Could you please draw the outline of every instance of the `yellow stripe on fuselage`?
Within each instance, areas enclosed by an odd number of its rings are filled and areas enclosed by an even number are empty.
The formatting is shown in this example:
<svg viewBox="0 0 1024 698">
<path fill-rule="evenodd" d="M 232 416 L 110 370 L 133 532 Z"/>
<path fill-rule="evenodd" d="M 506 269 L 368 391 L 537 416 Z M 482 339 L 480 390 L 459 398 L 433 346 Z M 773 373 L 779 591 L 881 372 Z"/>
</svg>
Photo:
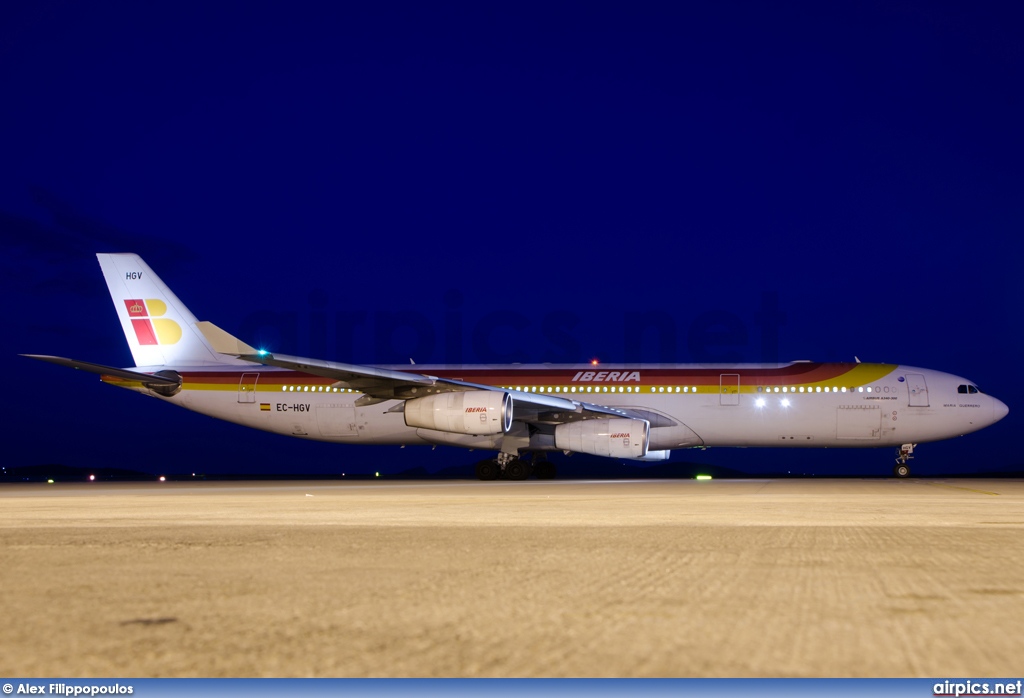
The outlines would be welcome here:
<svg viewBox="0 0 1024 698">
<path fill-rule="evenodd" d="M 661 383 L 589 383 L 585 384 L 553 381 L 538 386 L 519 386 L 522 392 L 558 395 L 633 394 L 720 394 L 722 385 L 718 382 L 695 385 L 682 375 L 680 380 Z M 869 385 L 891 374 L 898 366 L 894 364 L 865 363 L 856 365 L 848 371 L 834 377 L 819 381 L 803 382 L 796 380 L 780 385 L 777 376 L 770 381 L 759 381 L 760 376 L 744 376 L 741 369 L 730 373 L 728 368 L 721 369 L 723 375 L 740 375 L 739 393 L 752 393 L 784 386 L 797 391 L 801 388 L 806 392 L 813 392 L 818 388 L 854 389 Z M 281 390 L 281 384 L 257 384 L 248 391 L 265 395 L 278 394 L 315 393 L 320 394 L 335 393 L 328 387 L 335 382 L 323 378 L 307 376 L 301 377 L 296 376 L 295 380 L 284 385 L 295 386 L 297 390 Z M 237 392 L 240 386 L 237 382 L 203 382 L 186 379 L 182 386 L 183 390 Z M 103 375 L 102 381 L 121 387 L 144 387 L 142 383 Z M 702 376 L 691 380 L 707 381 L 707 376 Z M 338 393 L 349 391 L 338 389 Z M 350 391 L 354 394 L 362 391 Z"/>
</svg>

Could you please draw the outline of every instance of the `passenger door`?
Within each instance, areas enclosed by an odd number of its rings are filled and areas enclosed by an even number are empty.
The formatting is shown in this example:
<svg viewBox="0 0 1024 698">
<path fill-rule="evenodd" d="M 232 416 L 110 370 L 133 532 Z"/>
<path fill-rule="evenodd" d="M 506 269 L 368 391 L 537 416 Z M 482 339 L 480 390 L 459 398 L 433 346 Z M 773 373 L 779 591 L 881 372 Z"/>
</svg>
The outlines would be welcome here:
<svg viewBox="0 0 1024 698">
<path fill-rule="evenodd" d="M 256 398 L 256 386 L 259 375 L 258 373 L 243 373 L 240 380 L 238 392 L 238 403 L 254 403 Z"/>
<path fill-rule="evenodd" d="M 928 391 L 924 375 L 915 373 L 909 373 L 905 375 L 907 387 L 909 392 L 909 406 L 929 407 L 929 402 Z"/>
</svg>

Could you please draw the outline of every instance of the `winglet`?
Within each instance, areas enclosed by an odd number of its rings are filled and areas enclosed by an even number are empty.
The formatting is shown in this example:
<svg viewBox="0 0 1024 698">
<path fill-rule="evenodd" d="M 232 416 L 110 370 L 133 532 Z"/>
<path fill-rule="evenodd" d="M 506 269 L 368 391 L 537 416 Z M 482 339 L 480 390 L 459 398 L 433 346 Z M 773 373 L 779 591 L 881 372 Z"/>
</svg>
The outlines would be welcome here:
<svg viewBox="0 0 1024 698">
<path fill-rule="evenodd" d="M 208 321 L 197 321 L 195 325 L 217 353 L 237 356 L 259 354 L 258 350 L 240 340 Z"/>
</svg>

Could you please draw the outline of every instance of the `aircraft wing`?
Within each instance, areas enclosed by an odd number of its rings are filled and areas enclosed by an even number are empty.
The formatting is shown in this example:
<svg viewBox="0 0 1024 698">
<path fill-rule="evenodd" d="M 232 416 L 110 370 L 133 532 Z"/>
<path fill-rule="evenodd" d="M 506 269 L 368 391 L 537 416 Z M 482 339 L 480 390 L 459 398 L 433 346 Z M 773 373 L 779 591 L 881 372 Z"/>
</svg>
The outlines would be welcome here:
<svg viewBox="0 0 1024 698">
<path fill-rule="evenodd" d="M 405 400 L 441 393 L 477 390 L 507 392 L 515 404 L 514 417 L 516 421 L 556 424 L 600 417 L 644 418 L 624 410 L 553 396 L 519 391 L 416 373 L 277 354 L 257 350 L 209 322 L 196 323 L 215 351 L 255 363 L 298 371 L 335 380 L 334 387 L 356 390 L 364 395 L 355 402 L 359 407 L 396 399 Z"/>
<path fill-rule="evenodd" d="M 254 354 L 238 355 L 241 359 L 261 364 L 294 370 L 335 380 L 334 387 L 351 389 L 365 394 L 355 402 L 363 406 L 395 399 L 405 400 L 440 393 L 480 390 L 506 392 L 511 396 L 515 405 L 515 421 L 560 423 L 598 417 L 635 417 L 624 410 L 547 395 L 543 395 L 421 374 L 285 355 L 258 352 Z"/>
</svg>

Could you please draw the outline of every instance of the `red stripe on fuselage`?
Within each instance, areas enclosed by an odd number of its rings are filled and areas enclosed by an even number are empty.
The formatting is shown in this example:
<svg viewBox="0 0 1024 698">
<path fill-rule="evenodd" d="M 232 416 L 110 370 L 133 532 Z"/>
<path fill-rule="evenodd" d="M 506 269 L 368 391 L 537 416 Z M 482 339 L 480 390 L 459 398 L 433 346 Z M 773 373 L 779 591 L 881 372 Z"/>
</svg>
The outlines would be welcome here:
<svg viewBox="0 0 1024 698">
<path fill-rule="evenodd" d="M 677 368 L 646 368 L 607 366 L 542 369 L 527 367 L 520 369 L 475 369 L 471 367 L 460 369 L 425 369 L 432 375 L 444 378 L 456 378 L 469 382 L 493 385 L 557 385 L 619 383 L 626 385 L 634 384 L 655 385 L 718 385 L 722 374 L 740 374 L 742 383 L 755 383 L 768 386 L 818 382 L 831 380 L 850 372 L 857 364 L 850 363 L 828 364 L 802 363 L 788 366 L 764 368 L 741 368 L 733 369 L 728 367 L 702 368 L 681 367 Z M 605 380 L 573 380 L 580 372 L 606 373 Z M 640 380 L 625 381 L 621 378 L 638 371 Z M 617 372 L 619 376 L 612 380 L 607 380 L 607 373 Z"/>
<path fill-rule="evenodd" d="M 741 385 L 781 386 L 819 382 L 833 380 L 853 370 L 858 365 L 854 363 L 802 363 L 780 367 L 755 367 L 735 369 L 727 367 L 703 368 L 689 367 L 667 368 L 658 367 L 644 368 L 604 365 L 597 367 L 587 365 L 562 368 L 523 367 L 481 368 L 472 367 L 452 368 L 423 366 L 421 370 L 439 377 L 489 385 L 552 386 L 618 384 L 625 385 L 680 385 L 719 386 L 722 374 L 739 374 Z M 237 385 L 242 373 L 259 373 L 259 385 L 265 387 L 287 385 L 330 385 L 337 382 L 333 379 L 295 371 L 268 370 L 260 365 L 233 371 L 181 371 L 185 383 Z M 573 380 L 579 373 L 619 373 L 619 378 L 611 380 Z M 625 381 L 621 379 L 636 371 L 640 374 L 640 380 Z M 401 368 L 397 370 L 417 375 L 416 368 Z"/>
</svg>

